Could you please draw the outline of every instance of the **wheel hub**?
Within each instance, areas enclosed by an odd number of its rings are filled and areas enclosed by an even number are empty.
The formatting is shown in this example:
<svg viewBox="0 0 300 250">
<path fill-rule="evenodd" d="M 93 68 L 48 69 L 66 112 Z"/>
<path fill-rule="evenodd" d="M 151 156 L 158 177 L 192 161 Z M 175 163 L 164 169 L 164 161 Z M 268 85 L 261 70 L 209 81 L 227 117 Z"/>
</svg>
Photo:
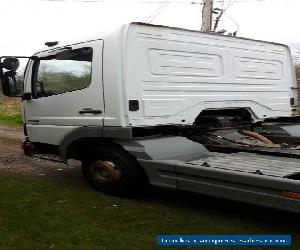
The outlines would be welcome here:
<svg viewBox="0 0 300 250">
<path fill-rule="evenodd" d="M 121 178 L 121 172 L 116 166 L 113 162 L 109 161 L 97 160 L 91 166 L 91 170 L 93 174 L 94 179 L 99 182 L 103 184 L 111 184 L 116 182 L 120 180 Z"/>
</svg>

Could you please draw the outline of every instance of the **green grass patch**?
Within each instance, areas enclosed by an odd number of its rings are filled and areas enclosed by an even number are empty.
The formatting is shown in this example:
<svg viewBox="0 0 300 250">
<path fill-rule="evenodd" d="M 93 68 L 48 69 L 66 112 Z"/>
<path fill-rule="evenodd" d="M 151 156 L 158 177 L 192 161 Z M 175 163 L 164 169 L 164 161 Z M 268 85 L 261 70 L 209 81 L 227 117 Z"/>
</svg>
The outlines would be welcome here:
<svg viewBox="0 0 300 250">
<path fill-rule="evenodd" d="M 238 203 L 189 194 L 157 190 L 152 194 L 136 199 L 128 199 L 108 196 L 92 190 L 88 187 L 63 183 L 53 180 L 46 180 L 42 178 L 24 177 L 12 175 L 0 174 L 0 249 L 130 249 L 157 249 L 155 238 L 157 234 L 293 234 L 293 247 L 289 249 L 300 249 L 299 238 L 300 227 L 299 220 L 295 215 L 251 206 Z M 250 249 L 271 249 L 262 247 Z M 222 249 L 220 248 L 198 248 L 202 249 Z M 236 247 L 226 249 L 246 249 Z M 288 249 L 282 247 L 278 249 Z"/>
<path fill-rule="evenodd" d="M 22 118 L 20 114 L 19 115 L 9 116 L 1 115 L 0 113 L 0 124 L 8 125 L 11 126 L 15 126 L 17 127 L 22 126 Z"/>
<path fill-rule="evenodd" d="M 14 126 L 20 126 L 22 125 L 21 108 L 21 102 L 20 98 L 16 98 L 6 97 L 0 94 L 0 124 L 2 124 Z"/>
</svg>

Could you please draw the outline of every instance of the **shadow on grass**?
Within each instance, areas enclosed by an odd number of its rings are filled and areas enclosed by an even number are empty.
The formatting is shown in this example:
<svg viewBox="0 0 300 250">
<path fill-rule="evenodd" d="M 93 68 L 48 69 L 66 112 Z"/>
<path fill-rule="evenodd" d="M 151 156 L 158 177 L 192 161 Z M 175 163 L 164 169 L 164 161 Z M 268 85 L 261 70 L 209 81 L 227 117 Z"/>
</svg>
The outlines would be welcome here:
<svg viewBox="0 0 300 250">
<path fill-rule="evenodd" d="M 0 245 L 6 249 L 31 249 L 44 249 L 53 246 L 54 249 L 157 249 L 155 238 L 157 234 L 292 234 L 293 247 L 288 249 L 300 249 L 299 238 L 299 216 L 281 211 L 185 192 L 181 192 L 152 188 L 146 195 L 133 198 L 112 197 L 95 191 L 86 186 L 84 182 L 65 182 L 61 179 L 51 179 L 43 177 L 29 177 L 0 174 L 0 191 L 1 195 L 0 212 Z M 278 249 L 276 248 L 254 247 L 250 249 Z M 235 250 L 248 248 L 228 247 Z M 179 249 L 166 247 L 165 249 Z"/>
<path fill-rule="evenodd" d="M 300 249 L 300 214 L 288 212 L 270 208 L 223 199 L 189 192 L 165 190 L 157 188 L 151 188 L 149 194 L 141 199 L 150 203 L 157 204 L 157 203 L 173 209 L 183 210 L 192 216 L 200 216 L 204 218 L 205 225 L 199 224 L 196 230 L 192 229 L 191 231 L 182 232 L 175 230 L 173 234 L 249 234 L 287 234 L 292 236 L 292 245 L 289 249 Z M 251 247 L 251 249 L 286 249 L 285 247 Z M 235 247 L 234 249 L 249 249 L 246 247 Z M 187 223 L 191 223 L 192 219 L 187 219 Z M 200 220 L 195 218 L 195 223 Z"/>
</svg>

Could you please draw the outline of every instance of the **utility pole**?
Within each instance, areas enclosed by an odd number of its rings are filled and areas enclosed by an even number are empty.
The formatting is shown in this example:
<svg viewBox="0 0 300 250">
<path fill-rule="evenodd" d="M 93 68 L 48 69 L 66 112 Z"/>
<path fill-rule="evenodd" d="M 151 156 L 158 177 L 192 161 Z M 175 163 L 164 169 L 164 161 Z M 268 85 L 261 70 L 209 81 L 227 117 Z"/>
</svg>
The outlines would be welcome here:
<svg viewBox="0 0 300 250">
<path fill-rule="evenodd" d="M 212 31 L 212 27 L 213 9 L 213 0 L 203 0 L 202 20 L 202 24 L 201 31 L 204 32 L 210 32 Z"/>
</svg>

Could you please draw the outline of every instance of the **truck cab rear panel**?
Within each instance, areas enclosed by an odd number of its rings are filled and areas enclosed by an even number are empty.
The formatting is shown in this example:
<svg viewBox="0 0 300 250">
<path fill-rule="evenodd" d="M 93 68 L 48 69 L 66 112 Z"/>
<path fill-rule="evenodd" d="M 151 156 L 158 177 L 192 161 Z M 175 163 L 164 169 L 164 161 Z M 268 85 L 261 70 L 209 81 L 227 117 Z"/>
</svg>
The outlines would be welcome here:
<svg viewBox="0 0 300 250">
<path fill-rule="evenodd" d="M 167 27 L 148 25 L 130 24 L 125 34 L 124 65 L 123 86 L 126 96 L 125 100 L 137 100 L 139 104 L 139 110 L 128 112 L 129 124 L 133 126 L 147 126 L 169 124 L 191 125 L 202 111 L 208 109 L 212 110 L 242 108 L 246 109 L 251 113 L 253 120 L 263 120 L 269 117 L 292 116 L 291 98 L 297 99 L 293 89 L 296 85 L 289 48 L 283 45 L 248 39 L 217 35 Z"/>
</svg>

